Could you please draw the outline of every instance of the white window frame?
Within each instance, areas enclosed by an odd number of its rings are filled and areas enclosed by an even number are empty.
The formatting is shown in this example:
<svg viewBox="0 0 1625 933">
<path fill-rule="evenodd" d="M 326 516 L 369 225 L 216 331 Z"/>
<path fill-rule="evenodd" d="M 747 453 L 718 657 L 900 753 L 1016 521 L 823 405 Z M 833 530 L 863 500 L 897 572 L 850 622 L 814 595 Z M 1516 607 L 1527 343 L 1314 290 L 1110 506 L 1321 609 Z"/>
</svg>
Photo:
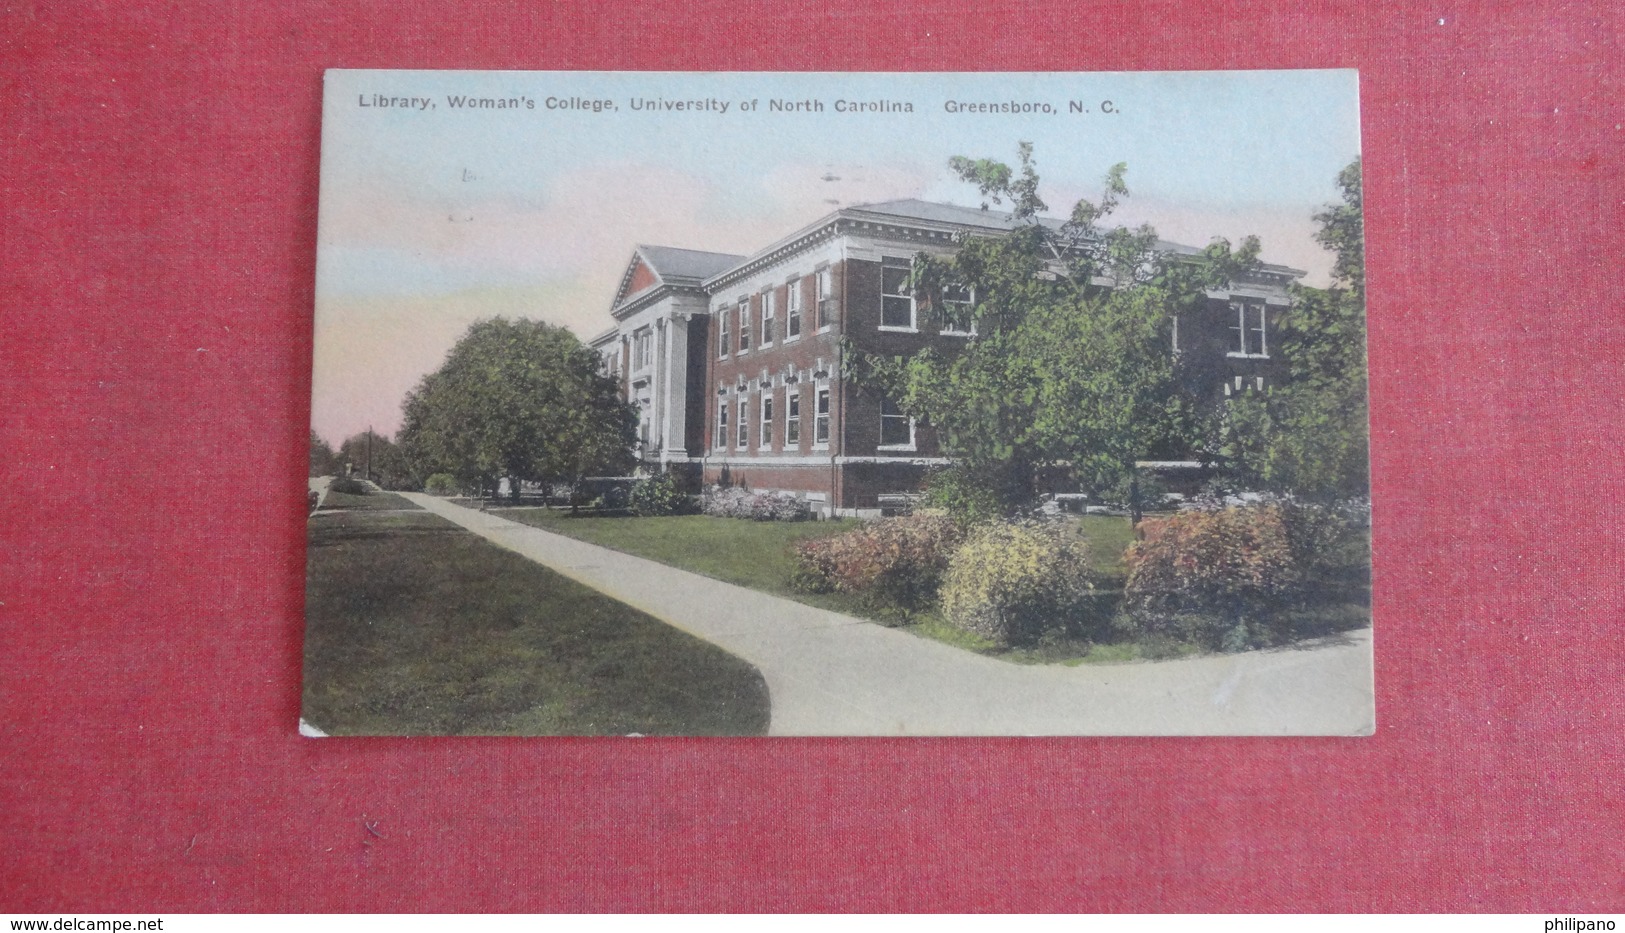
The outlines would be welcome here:
<svg viewBox="0 0 1625 933">
<path fill-rule="evenodd" d="M 742 394 L 737 401 L 736 450 L 748 450 L 748 430 L 749 426 L 748 411 L 748 397 Z"/>
<path fill-rule="evenodd" d="M 826 450 L 830 447 L 832 432 L 833 399 L 830 387 L 820 383 L 815 390 L 813 450 Z M 825 407 L 823 412 L 818 411 L 821 403 Z M 819 440 L 820 429 L 822 429 L 823 441 Z"/>
<path fill-rule="evenodd" d="M 947 297 L 947 288 L 944 289 L 943 303 L 944 307 L 942 316 L 943 326 L 940 330 L 940 334 L 948 336 L 969 337 L 976 335 L 976 330 L 974 317 L 975 305 L 975 295 L 974 288 L 970 286 L 947 286 L 951 288 L 962 288 L 968 297 L 965 301 L 949 301 Z M 951 329 L 950 324 L 950 316 L 947 305 L 963 305 L 969 326 L 966 330 Z"/>
<path fill-rule="evenodd" d="M 1238 298 L 1231 301 L 1228 306 L 1236 315 L 1236 323 L 1229 328 L 1238 332 L 1238 343 L 1235 348 L 1227 353 L 1228 357 L 1265 359 L 1269 357 L 1267 341 L 1267 304 L 1261 299 L 1252 299 Z M 1258 352 L 1250 352 L 1249 334 L 1256 333 L 1258 340 Z M 1248 327 L 1251 323 L 1249 312 L 1252 308 L 1257 310 L 1256 327 Z"/>
<path fill-rule="evenodd" d="M 821 333 L 830 330 L 834 321 L 833 278 L 832 267 L 827 265 L 815 270 L 815 329 Z"/>
<path fill-rule="evenodd" d="M 761 312 L 759 320 L 760 328 L 758 345 L 765 350 L 775 344 L 776 314 L 776 291 L 772 286 L 761 292 Z"/>
<path fill-rule="evenodd" d="M 801 446 L 800 423 L 800 403 L 801 393 L 799 388 L 786 388 L 785 423 L 786 427 L 784 444 L 785 448 L 799 450 Z"/>
<path fill-rule="evenodd" d="M 881 400 L 880 429 L 880 436 L 881 442 L 877 446 L 876 450 L 887 451 L 916 451 L 916 419 L 901 412 L 901 408 L 883 395 Z M 888 444 L 884 442 L 887 420 L 906 419 L 908 427 L 908 439 L 906 443 L 896 443 Z M 886 410 L 888 405 L 897 410 L 897 414 L 888 414 Z"/>
<path fill-rule="evenodd" d="M 736 351 L 739 356 L 749 353 L 751 344 L 751 326 L 750 315 L 751 300 L 749 296 L 742 296 L 738 302 L 738 329 L 737 338 L 739 342 Z"/>
<path fill-rule="evenodd" d="M 788 343 L 800 339 L 802 328 L 802 280 L 799 276 L 790 280 L 786 286 L 786 325 L 783 343 Z"/>
<path fill-rule="evenodd" d="M 730 326 L 733 310 L 731 306 L 722 306 L 717 314 L 720 323 L 719 344 L 719 358 L 726 358 L 731 352 L 731 344 L 733 337 Z"/>
<path fill-rule="evenodd" d="M 729 438 L 728 432 L 729 428 L 728 410 L 729 412 L 730 402 L 724 399 L 719 402 L 717 428 L 714 447 L 721 450 L 726 450 Z"/>
<path fill-rule="evenodd" d="M 911 265 L 899 260 L 882 260 L 881 304 L 879 330 L 891 332 L 918 333 L 918 308 L 912 292 L 886 292 L 886 280 L 887 272 L 900 270 L 905 273 L 902 287 L 907 288 L 907 275 L 912 269 Z M 886 306 L 888 298 L 900 299 L 905 298 L 909 301 L 909 322 L 906 326 L 897 324 L 887 324 L 886 319 Z"/>
<path fill-rule="evenodd" d="M 759 414 L 759 428 L 758 451 L 770 451 L 772 447 L 774 393 L 769 390 L 764 390 L 760 396 L 758 404 Z"/>
</svg>

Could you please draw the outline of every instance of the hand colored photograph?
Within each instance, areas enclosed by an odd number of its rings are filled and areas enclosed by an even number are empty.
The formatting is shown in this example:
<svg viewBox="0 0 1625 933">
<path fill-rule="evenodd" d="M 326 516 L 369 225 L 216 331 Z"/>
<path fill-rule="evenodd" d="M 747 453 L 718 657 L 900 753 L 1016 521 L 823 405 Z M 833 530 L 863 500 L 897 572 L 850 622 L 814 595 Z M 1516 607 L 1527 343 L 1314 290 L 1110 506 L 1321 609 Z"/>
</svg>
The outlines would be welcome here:
<svg viewBox="0 0 1625 933">
<path fill-rule="evenodd" d="M 1035 74 L 605 73 L 331 70 L 325 76 L 314 339 L 302 734 L 310 736 L 510 735 L 677 736 L 1370 735 L 1374 729 L 1368 410 L 1358 76 L 1349 70 Z"/>
</svg>

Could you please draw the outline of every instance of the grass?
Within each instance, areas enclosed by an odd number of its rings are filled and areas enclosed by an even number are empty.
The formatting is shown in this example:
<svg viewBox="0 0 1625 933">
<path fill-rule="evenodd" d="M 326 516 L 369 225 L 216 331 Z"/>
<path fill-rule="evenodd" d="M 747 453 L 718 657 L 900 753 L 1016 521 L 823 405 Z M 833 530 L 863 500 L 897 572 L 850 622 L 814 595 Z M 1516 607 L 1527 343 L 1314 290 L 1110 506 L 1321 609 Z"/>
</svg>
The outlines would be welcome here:
<svg viewBox="0 0 1625 933">
<path fill-rule="evenodd" d="M 788 585 L 793 564 L 791 545 L 800 540 L 837 534 L 855 527 L 855 522 L 757 522 L 701 516 L 648 518 L 523 508 L 500 510 L 503 517 L 728 582 L 833 611 L 886 624 L 957 647 L 1016 663 L 1038 664 L 1118 663 L 1175 658 L 1199 653 L 1199 647 L 1160 635 L 1104 641 L 1060 634 L 1031 646 L 1000 648 L 992 642 L 954 628 L 933 611 L 918 614 L 903 624 L 894 616 L 845 593 L 809 594 L 794 590 Z M 1349 571 L 1326 581 L 1305 605 L 1284 611 L 1288 627 L 1298 640 L 1363 627 L 1371 622 L 1366 539 L 1355 539 L 1337 562 Z M 1096 574 L 1095 618 L 1108 619 L 1117 613 L 1127 572 L 1123 557 L 1134 535 L 1127 517 L 1091 513 L 1076 519 L 1090 545 L 1091 563 Z"/>
<path fill-rule="evenodd" d="M 729 653 L 519 557 L 428 513 L 383 515 L 354 511 L 317 515 L 309 524 L 304 717 L 329 734 L 370 735 L 480 734 L 485 735 L 748 735 L 765 733 L 769 719 L 768 692 L 759 671 Z"/>
<path fill-rule="evenodd" d="M 322 510 L 370 511 L 381 510 L 418 510 L 419 506 L 396 494 L 385 492 L 375 492 L 364 495 L 360 495 L 329 491 L 322 502 Z"/>
<path fill-rule="evenodd" d="M 1092 654 L 1088 642 L 1072 642 L 1040 652 L 1024 649 L 1000 649 L 989 641 L 950 626 L 933 611 L 921 613 L 900 624 L 899 618 L 848 593 L 809 594 L 790 588 L 789 581 L 794 564 L 791 547 L 800 540 L 835 535 L 858 526 L 855 521 L 811 522 L 761 522 L 697 515 L 654 518 L 597 515 L 559 510 L 518 508 L 498 511 L 503 517 L 751 589 L 899 628 L 965 649 L 1021 663 L 1049 663 L 1075 660 Z M 1118 516 L 1088 515 L 1078 520 L 1091 545 L 1091 560 L 1099 578 L 1103 612 L 1110 612 L 1120 598 L 1124 576 L 1123 554 L 1133 537 L 1129 520 Z"/>
</svg>

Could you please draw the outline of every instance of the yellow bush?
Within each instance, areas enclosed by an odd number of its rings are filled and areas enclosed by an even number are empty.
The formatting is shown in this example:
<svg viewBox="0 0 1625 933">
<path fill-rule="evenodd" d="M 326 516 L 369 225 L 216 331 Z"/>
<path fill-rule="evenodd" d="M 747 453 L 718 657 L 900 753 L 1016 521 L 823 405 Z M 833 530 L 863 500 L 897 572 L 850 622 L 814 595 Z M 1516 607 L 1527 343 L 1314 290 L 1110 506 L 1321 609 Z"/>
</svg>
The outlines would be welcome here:
<svg viewBox="0 0 1625 933">
<path fill-rule="evenodd" d="M 997 521 L 978 527 L 952 557 L 940 594 L 944 617 L 951 625 L 1007 646 L 1030 642 L 1054 628 L 1075 631 L 1083 628 L 1093 584 L 1088 547 L 1074 527 L 1061 523 Z"/>
</svg>

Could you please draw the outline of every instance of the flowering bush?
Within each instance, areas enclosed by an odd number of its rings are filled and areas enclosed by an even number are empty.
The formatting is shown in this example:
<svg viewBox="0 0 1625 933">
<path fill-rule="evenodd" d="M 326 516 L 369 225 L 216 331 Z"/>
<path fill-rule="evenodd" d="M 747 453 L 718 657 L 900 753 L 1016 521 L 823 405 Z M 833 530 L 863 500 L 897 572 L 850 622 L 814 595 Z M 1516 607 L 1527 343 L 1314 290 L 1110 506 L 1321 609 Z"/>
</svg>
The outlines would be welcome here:
<svg viewBox="0 0 1625 933">
<path fill-rule="evenodd" d="M 769 493 L 753 493 L 740 488 L 716 486 L 708 489 L 702 497 L 701 509 L 704 514 L 716 517 L 738 518 L 759 521 L 797 521 L 810 517 L 805 504 L 791 496 Z"/>
<path fill-rule="evenodd" d="M 1129 569 L 1124 602 L 1132 625 L 1147 630 L 1234 648 L 1249 640 L 1248 631 L 1267 624 L 1266 616 L 1303 586 L 1306 575 L 1292 547 L 1285 510 L 1279 505 L 1267 504 L 1205 511 L 1189 511 L 1140 523 L 1140 538 L 1128 549 L 1125 559 Z"/>
<path fill-rule="evenodd" d="M 801 542 L 796 547 L 796 566 L 791 583 L 804 591 L 841 591 L 859 595 L 870 607 L 906 618 L 933 602 L 950 557 L 962 539 L 958 526 L 945 516 L 919 515 L 880 519 L 835 537 Z"/>
<path fill-rule="evenodd" d="M 990 639 L 1003 646 L 1033 642 L 1048 631 L 1085 629 L 1083 616 L 1088 615 L 1094 582 L 1088 547 L 1074 526 L 1063 522 L 998 521 L 979 526 L 953 555 L 940 592 L 944 617 L 953 626 Z"/>
</svg>

